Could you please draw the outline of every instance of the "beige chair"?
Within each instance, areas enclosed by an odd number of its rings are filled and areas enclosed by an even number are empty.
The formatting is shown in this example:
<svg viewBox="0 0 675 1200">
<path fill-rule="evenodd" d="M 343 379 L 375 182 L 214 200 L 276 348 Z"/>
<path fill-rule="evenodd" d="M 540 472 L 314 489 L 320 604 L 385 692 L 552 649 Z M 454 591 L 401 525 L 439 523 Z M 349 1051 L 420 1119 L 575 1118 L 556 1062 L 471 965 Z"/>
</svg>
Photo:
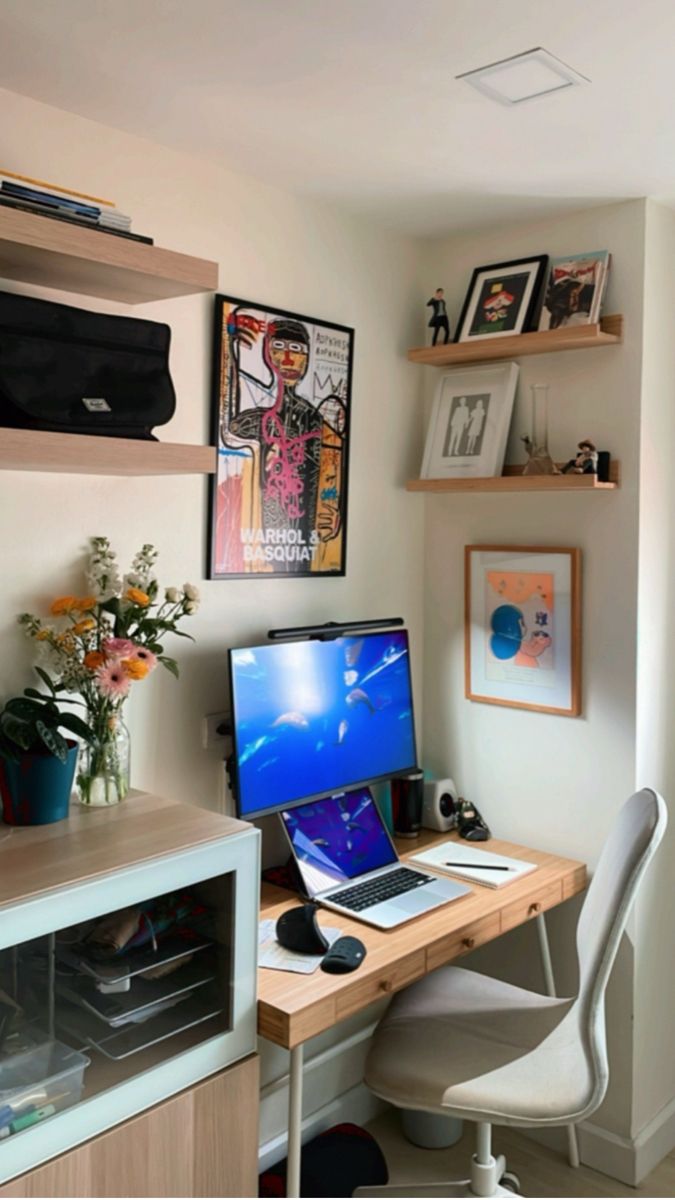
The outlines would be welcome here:
<svg viewBox="0 0 675 1200">
<path fill-rule="evenodd" d="M 592 1115 L 605 1095 L 608 1079 L 604 1002 L 608 979 L 640 880 L 663 835 L 667 821 L 665 802 L 653 791 L 645 789 L 632 796 L 622 808 L 608 838 L 584 900 L 577 927 L 579 989 L 576 998 L 563 999 L 540 995 L 461 968 L 443 967 L 396 996 L 376 1031 L 366 1066 L 366 1082 L 373 1092 L 396 1106 L 459 1117 L 477 1123 L 477 1143 L 469 1179 L 458 1183 L 361 1189 L 354 1195 L 457 1196 L 507 1196 L 520 1187 L 517 1178 L 507 1173 L 505 1159 L 491 1154 L 491 1127 L 493 1123 L 529 1128 L 575 1124 Z"/>
</svg>

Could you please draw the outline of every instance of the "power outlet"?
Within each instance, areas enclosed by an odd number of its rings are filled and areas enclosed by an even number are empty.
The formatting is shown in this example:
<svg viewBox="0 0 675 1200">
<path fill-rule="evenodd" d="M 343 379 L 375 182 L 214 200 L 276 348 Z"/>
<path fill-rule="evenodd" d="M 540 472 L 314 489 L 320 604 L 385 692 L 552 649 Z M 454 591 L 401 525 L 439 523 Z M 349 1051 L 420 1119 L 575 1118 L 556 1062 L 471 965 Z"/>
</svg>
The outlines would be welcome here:
<svg viewBox="0 0 675 1200">
<path fill-rule="evenodd" d="M 231 735 L 227 733 L 217 731 L 224 725 L 230 726 L 230 714 L 223 712 L 207 715 L 202 718 L 202 745 L 205 750 L 224 750 L 226 741 Z"/>
</svg>

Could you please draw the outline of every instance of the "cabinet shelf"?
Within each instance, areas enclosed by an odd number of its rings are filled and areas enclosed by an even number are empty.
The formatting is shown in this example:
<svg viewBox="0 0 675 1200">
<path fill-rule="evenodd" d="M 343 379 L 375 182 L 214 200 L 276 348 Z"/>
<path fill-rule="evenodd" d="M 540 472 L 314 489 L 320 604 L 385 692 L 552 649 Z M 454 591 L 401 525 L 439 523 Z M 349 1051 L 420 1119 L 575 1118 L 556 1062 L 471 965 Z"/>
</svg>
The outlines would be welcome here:
<svg viewBox="0 0 675 1200">
<path fill-rule="evenodd" d="M 411 362 L 440 367 L 448 367 L 483 363 L 491 361 L 512 360 L 527 356 L 570 350 L 585 349 L 621 344 L 623 333 L 623 315 L 604 316 L 598 324 L 567 326 L 553 330 L 539 331 L 500 338 L 409 349 L 407 357 Z"/>
<path fill-rule="evenodd" d="M 610 465 L 610 481 L 600 483 L 594 475 L 572 475 L 522 476 L 523 465 L 506 466 L 502 476 L 442 479 L 413 479 L 406 482 L 406 490 L 412 492 L 436 493 L 479 492 L 485 493 L 536 492 L 598 493 L 616 490 L 620 483 L 619 463 L 613 460 Z"/>
<path fill-rule="evenodd" d="M 190 294 L 215 291 L 218 286 L 218 264 L 155 246 L 42 216 L 8 208 L 0 208 L 0 277 L 132 304 L 136 304 Z"/>
<path fill-rule="evenodd" d="M 211 446 L 176 444 L 141 440 L 4 428 L 0 428 L 0 469 L 96 475 L 127 476 L 194 474 L 214 474 L 216 466 L 216 450 Z"/>
</svg>

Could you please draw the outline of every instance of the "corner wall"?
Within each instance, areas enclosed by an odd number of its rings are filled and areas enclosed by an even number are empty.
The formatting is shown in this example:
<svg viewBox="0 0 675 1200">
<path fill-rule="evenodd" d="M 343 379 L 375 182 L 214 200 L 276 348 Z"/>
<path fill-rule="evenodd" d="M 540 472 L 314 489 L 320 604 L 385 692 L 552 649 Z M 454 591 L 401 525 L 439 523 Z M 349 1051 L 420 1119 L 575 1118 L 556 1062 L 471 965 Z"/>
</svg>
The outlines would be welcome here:
<svg viewBox="0 0 675 1200">
<path fill-rule="evenodd" d="M 559 219 L 427 243 L 419 290 L 420 308 L 438 285 L 445 287 L 453 332 L 473 267 L 534 254 L 558 255 L 608 248 L 613 260 L 605 311 L 625 314 L 625 340 L 621 347 L 553 354 L 523 359 L 506 462 L 525 460 L 519 437 L 527 431 L 529 384 L 542 381 L 550 385 L 550 448 L 554 458 L 567 460 L 582 437 L 590 437 L 622 462 L 622 487 L 606 494 L 441 494 L 416 501 L 426 509 L 425 631 L 425 765 L 454 778 L 462 794 L 476 802 L 496 835 L 595 863 L 614 814 L 634 789 L 636 744 L 636 659 L 638 531 L 638 487 L 642 350 L 645 202 L 639 201 L 564 216 Z M 581 718 L 566 718 L 470 702 L 464 698 L 463 546 L 482 543 L 576 546 L 582 547 L 583 633 L 583 708 Z M 629 1138 L 632 1130 L 633 1052 L 629 1031 L 633 1007 L 632 954 L 628 953 L 614 973 L 608 1001 L 611 1074 L 609 1094 L 594 1120 L 610 1133 Z M 534 929 L 528 928 L 480 952 L 480 969 L 495 970 L 524 985 L 541 986 Z M 576 983 L 572 943 L 576 908 L 570 904 L 549 920 L 559 991 L 570 995 Z M 441 372 L 425 367 L 427 398 L 432 395 Z"/>
</svg>

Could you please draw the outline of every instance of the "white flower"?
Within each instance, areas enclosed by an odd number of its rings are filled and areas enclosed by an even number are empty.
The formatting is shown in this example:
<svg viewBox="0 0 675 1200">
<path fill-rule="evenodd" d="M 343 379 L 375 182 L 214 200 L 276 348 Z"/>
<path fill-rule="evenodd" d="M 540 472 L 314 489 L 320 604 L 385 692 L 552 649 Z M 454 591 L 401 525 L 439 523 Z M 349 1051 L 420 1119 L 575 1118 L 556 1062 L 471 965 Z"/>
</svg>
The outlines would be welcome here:
<svg viewBox="0 0 675 1200">
<path fill-rule="evenodd" d="M 167 602 L 174 603 L 179 603 L 182 599 L 182 594 L 179 588 L 173 587 L 168 587 L 165 592 L 165 598 Z"/>
<path fill-rule="evenodd" d="M 199 601 L 200 597 L 199 589 L 196 586 L 186 582 L 183 586 L 183 591 L 186 598 L 190 601 Z"/>
<path fill-rule="evenodd" d="M 199 607 L 198 601 L 190 600 L 185 603 L 185 610 L 186 614 L 190 615 L 194 615 L 198 611 Z"/>
</svg>

